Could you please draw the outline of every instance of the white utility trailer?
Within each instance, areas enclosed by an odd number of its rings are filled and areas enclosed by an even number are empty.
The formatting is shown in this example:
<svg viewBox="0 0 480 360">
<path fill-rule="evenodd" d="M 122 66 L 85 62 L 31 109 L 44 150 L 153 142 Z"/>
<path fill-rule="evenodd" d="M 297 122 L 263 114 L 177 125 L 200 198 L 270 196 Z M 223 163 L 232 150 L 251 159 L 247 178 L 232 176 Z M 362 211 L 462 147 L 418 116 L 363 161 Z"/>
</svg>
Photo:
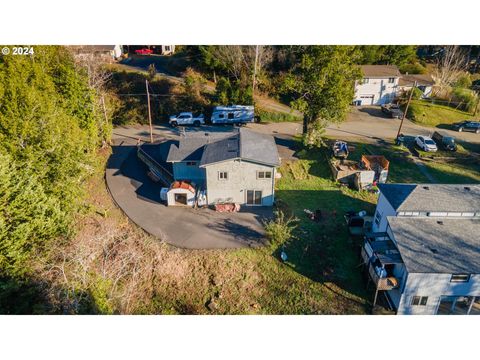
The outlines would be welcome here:
<svg viewBox="0 0 480 360">
<path fill-rule="evenodd" d="M 218 106 L 214 107 L 211 118 L 211 124 L 243 124 L 251 122 L 254 122 L 255 117 L 254 114 L 254 106 L 244 105 L 234 105 L 230 106 Z"/>
</svg>

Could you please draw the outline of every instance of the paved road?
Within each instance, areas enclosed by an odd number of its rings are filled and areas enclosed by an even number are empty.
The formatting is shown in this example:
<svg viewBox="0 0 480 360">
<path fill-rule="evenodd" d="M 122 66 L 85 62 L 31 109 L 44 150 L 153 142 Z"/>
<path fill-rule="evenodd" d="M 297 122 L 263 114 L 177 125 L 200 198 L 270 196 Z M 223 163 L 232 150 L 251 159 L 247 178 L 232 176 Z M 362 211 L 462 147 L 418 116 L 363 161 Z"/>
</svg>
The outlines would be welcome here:
<svg viewBox="0 0 480 360">
<path fill-rule="evenodd" d="M 384 116 L 379 107 L 363 107 L 361 108 L 352 108 L 352 111 L 347 115 L 347 120 L 339 125 L 330 125 L 327 129 L 327 134 L 339 137 L 358 137 L 371 140 L 392 139 L 396 137 L 400 123 L 400 119 L 392 119 Z M 420 135 L 430 135 L 437 129 L 430 127 L 423 127 L 405 119 L 402 129 L 402 133 L 413 136 Z M 455 131 L 443 129 L 438 129 L 460 140 L 472 143 L 480 144 L 480 135 L 472 133 L 460 133 Z"/>
<path fill-rule="evenodd" d="M 208 209 L 197 209 L 182 207 L 168 207 L 160 203 L 159 195 L 160 185 L 153 183 L 146 175 L 146 169 L 136 156 L 136 147 L 137 139 L 148 137 L 148 129 L 141 126 L 115 128 L 113 138 L 114 143 L 113 152 L 106 170 L 106 182 L 113 199 L 117 204 L 132 221 L 149 233 L 174 246 L 193 249 L 206 249 L 251 247 L 263 245 L 266 241 L 262 222 L 272 216 L 272 208 L 248 208 L 238 213 L 218 213 Z M 157 139 L 173 138 L 178 135 L 168 129 L 156 127 L 155 132 Z"/>
<path fill-rule="evenodd" d="M 392 140 L 396 137 L 400 123 L 400 119 L 393 119 L 385 117 L 379 107 L 364 107 L 362 108 L 353 108 L 347 117 L 346 121 L 340 124 L 332 124 L 326 128 L 326 135 L 336 137 L 350 139 L 358 138 L 365 141 L 374 142 L 385 140 Z M 301 123 L 286 123 L 254 124 L 248 125 L 258 131 L 286 136 L 293 136 L 301 133 L 302 129 Z M 420 135 L 431 135 L 437 128 L 420 126 L 405 118 L 402 128 L 402 133 L 413 136 Z M 439 130 L 454 137 L 458 140 L 465 141 L 474 144 L 480 144 L 480 134 L 460 132 L 444 129 Z"/>
</svg>

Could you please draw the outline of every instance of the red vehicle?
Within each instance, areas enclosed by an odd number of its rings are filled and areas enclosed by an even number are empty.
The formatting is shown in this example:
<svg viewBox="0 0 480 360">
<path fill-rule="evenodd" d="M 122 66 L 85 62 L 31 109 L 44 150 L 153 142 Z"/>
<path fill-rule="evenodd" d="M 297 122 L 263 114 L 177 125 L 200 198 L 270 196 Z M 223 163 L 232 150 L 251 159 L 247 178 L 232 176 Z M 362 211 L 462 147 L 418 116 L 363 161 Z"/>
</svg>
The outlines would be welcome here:
<svg viewBox="0 0 480 360">
<path fill-rule="evenodd" d="M 135 50 L 135 53 L 139 55 L 149 55 L 153 53 L 153 50 L 147 48 L 143 48 L 141 49 Z"/>
</svg>

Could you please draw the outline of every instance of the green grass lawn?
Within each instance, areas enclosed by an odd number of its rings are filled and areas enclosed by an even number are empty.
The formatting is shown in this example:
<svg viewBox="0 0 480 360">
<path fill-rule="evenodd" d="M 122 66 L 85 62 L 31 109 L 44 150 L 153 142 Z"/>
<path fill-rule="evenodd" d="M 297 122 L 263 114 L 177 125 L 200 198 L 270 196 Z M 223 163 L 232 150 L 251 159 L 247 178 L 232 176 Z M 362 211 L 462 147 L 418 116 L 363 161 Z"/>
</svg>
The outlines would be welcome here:
<svg viewBox="0 0 480 360">
<path fill-rule="evenodd" d="M 365 191 L 357 191 L 346 188 L 333 181 L 331 172 L 326 159 L 326 149 L 318 150 L 303 150 L 298 153 L 300 160 L 283 164 L 280 170 L 282 177 L 277 183 L 276 195 L 280 208 L 299 219 L 299 227 L 296 231 L 296 235 L 285 247 L 288 257 L 288 264 L 299 273 L 315 281 L 337 289 L 345 293 L 345 296 L 364 303 L 370 298 L 365 289 L 365 284 L 361 276 L 358 242 L 354 242 L 350 239 L 343 215 L 350 210 L 358 211 L 363 210 L 373 214 L 378 195 Z M 379 154 L 385 156 L 391 161 L 389 182 L 423 182 L 427 181 L 416 165 L 408 158 L 408 150 L 386 144 L 382 146 L 352 142 L 348 144 L 355 146 L 355 151 L 351 152 L 349 159 L 359 160 L 362 154 Z M 310 221 L 303 209 L 320 210 L 324 219 L 318 223 Z"/>
<path fill-rule="evenodd" d="M 302 121 L 302 118 L 296 115 L 287 113 L 273 112 L 264 110 L 258 107 L 257 107 L 255 111 L 258 116 L 260 116 L 261 122 L 266 123 L 292 122 L 297 122 Z"/>
<path fill-rule="evenodd" d="M 443 124 L 450 124 L 473 118 L 472 114 L 443 105 L 435 104 L 420 100 L 412 100 L 408 113 L 408 118 L 421 125 L 431 126 L 434 127 Z"/>
<path fill-rule="evenodd" d="M 424 163 L 431 175 L 440 183 L 452 183 L 456 184 L 469 183 L 480 183 L 480 164 L 477 162 L 470 161 L 455 161 L 451 162 L 441 161 L 425 161 Z"/>
<path fill-rule="evenodd" d="M 457 144 L 458 147 L 456 152 L 452 152 L 440 150 L 436 152 L 427 152 L 417 149 L 420 158 L 430 174 L 433 176 L 438 183 L 475 183 L 480 182 L 480 159 L 471 156 L 470 150 L 465 149 L 466 143 L 461 144 Z M 472 145 L 472 150 L 476 149 L 475 144 Z"/>
</svg>

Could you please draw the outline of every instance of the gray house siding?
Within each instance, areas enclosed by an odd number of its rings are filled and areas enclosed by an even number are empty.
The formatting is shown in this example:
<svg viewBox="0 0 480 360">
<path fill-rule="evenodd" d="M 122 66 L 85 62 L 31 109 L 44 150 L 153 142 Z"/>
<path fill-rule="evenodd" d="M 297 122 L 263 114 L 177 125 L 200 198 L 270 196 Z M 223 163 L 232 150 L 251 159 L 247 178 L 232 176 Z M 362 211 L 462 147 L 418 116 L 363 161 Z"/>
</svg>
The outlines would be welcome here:
<svg viewBox="0 0 480 360">
<path fill-rule="evenodd" d="M 480 296 L 480 275 L 476 274 L 470 276 L 470 281 L 463 283 L 450 282 L 451 274 L 441 274 L 409 273 L 404 291 L 401 298 L 397 313 L 402 314 L 431 315 L 435 315 L 442 296 Z M 425 306 L 415 305 L 411 305 L 413 296 L 428 296 L 427 304 Z"/>
<path fill-rule="evenodd" d="M 205 180 L 205 169 L 198 167 L 198 162 L 196 162 L 196 165 L 187 165 L 187 162 L 173 162 L 173 168 L 174 176 L 175 180 L 189 180 L 199 185 L 204 184 Z"/>
<path fill-rule="evenodd" d="M 262 206 L 272 206 L 274 201 L 274 186 L 275 168 L 268 166 L 237 159 L 238 160 L 228 161 L 212 164 L 205 167 L 206 171 L 207 194 L 208 204 L 214 204 L 220 202 L 233 202 L 241 204 L 246 204 L 247 190 L 254 190 L 262 192 Z M 258 179 L 258 171 L 270 171 L 272 176 L 270 178 Z M 228 172 L 228 177 L 226 180 L 219 177 L 219 172 Z"/>
</svg>

